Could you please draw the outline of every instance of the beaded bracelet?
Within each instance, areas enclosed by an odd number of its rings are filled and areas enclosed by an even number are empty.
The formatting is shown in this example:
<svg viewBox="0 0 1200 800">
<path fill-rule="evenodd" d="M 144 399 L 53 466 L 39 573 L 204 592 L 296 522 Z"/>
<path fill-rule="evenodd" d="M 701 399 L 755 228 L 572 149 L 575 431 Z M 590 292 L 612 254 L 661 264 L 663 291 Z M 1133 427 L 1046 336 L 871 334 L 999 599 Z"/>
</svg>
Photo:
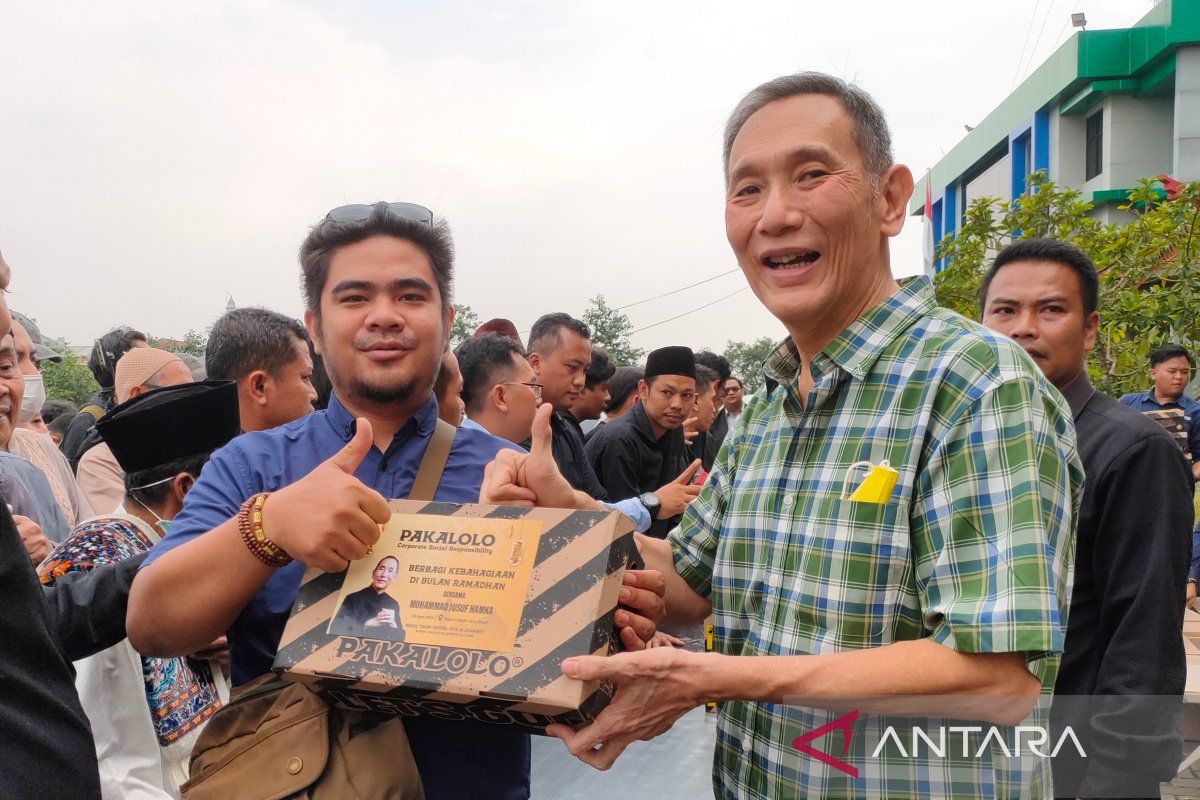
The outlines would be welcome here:
<svg viewBox="0 0 1200 800">
<path fill-rule="evenodd" d="M 247 499 L 239 509 L 237 520 L 242 539 L 252 554 L 267 566 L 274 567 L 281 567 L 291 563 L 293 559 L 277 544 L 266 537 L 262 527 L 262 510 L 269 493 L 259 493 Z"/>
</svg>

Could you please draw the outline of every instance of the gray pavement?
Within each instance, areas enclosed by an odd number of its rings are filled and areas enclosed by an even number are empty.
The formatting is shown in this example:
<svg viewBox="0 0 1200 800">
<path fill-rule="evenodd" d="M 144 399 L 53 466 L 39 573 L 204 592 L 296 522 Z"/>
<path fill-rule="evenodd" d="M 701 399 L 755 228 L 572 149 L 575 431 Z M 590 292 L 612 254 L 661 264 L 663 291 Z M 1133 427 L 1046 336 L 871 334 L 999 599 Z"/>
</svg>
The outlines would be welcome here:
<svg viewBox="0 0 1200 800">
<path fill-rule="evenodd" d="M 701 707 L 686 714 L 665 734 L 649 742 L 634 742 L 608 772 L 599 772 L 579 761 L 569 754 L 560 740 L 533 735 L 532 762 L 532 800 L 591 800 L 596 797 L 614 800 L 671 800 L 675 798 L 698 799 L 712 797 L 711 771 L 716 729 L 716 713 L 708 714 Z"/>
</svg>

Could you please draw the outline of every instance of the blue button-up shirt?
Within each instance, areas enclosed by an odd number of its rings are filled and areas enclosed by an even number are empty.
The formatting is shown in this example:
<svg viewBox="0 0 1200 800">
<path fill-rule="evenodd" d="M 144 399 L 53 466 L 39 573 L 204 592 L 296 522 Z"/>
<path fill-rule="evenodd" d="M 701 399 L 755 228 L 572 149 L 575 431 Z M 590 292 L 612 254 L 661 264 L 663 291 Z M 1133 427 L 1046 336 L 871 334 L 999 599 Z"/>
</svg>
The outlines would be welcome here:
<svg viewBox="0 0 1200 800">
<path fill-rule="evenodd" d="M 173 522 L 169 534 L 154 548 L 143 565 L 152 563 L 161 554 L 210 531 L 235 516 L 241 504 L 255 493 L 274 491 L 294 483 L 344 447 L 352 435 L 353 416 L 333 396 L 327 409 L 274 429 L 243 434 L 213 454 Z M 457 800 L 470 797 L 525 798 L 529 796 L 530 736 L 517 730 L 426 718 L 405 719 L 406 728 L 428 800 Z M 242 684 L 271 669 L 283 628 L 296 596 L 305 567 L 297 561 L 276 571 L 238 616 L 228 633 L 234 685 Z M 355 477 L 387 498 L 407 498 L 437 419 L 437 403 L 432 395 L 423 407 L 397 432 L 385 453 L 373 446 L 355 472 Z M 507 441 L 475 429 L 458 430 L 434 499 L 447 502 L 477 502 L 484 468 L 501 449 L 518 449 Z"/>
<path fill-rule="evenodd" d="M 1175 402 L 1159 403 L 1154 395 L 1154 388 L 1144 392 L 1126 394 L 1120 398 L 1120 402 L 1140 412 L 1179 409 L 1184 413 L 1188 428 L 1188 447 L 1191 454 L 1193 463 L 1200 463 L 1200 403 L 1182 394 Z"/>
</svg>

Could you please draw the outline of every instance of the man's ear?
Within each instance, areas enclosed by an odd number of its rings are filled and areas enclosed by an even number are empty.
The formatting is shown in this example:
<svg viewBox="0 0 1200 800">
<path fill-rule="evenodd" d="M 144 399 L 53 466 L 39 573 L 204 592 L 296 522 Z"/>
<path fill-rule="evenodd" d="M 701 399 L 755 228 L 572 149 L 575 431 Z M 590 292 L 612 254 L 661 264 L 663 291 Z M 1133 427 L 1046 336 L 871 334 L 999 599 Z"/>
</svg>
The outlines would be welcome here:
<svg viewBox="0 0 1200 800">
<path fill-rule="evenodd" d="M 644 403 L 648 400 L 649 392 L 649 386 L 644 379 L 639 381 L 638 386 L 638 398 Z"/>
<path fill-rule="evenodd" d="M 452 304 L 443 312 L 444 334 L 444 349 L 450 350 L 450 343 L 456 311 Z"/>
<path fill-rule="evenodd" d="M 880 176 L 875 204 L 876 215 L 880 226 L 880 232 L 889 237 L 897 236 L 901 231 L 907 216 L 908 203 L 913 193 L 914 181 L 912 174 L 907 166 L 895 163 Z"/>
<path fill-rule="evenodd" d="M 1099 313 L 1094 311 L 1089 315 L 1085 321 L 1085 330 L 1084 347 L 1085 351 L 1091 351 L 1094 347 L 1098 329 Z"/>
<path fill-rule="evenodd" d="M 502 412 L 507 413 L 509 409 L 507 391 L 507 387 L 503 384 L 497 384 L 494 385 L 489 393 L 489 402 L 498 410 Z"/>
<path fill-rule="evenodd" d="M 304 316 L 304 323 L 310 337 L 314 351 L 319 355 L 323 355 L 321 344 L 321 330 L 319 318 L 310 310 L 306 309 Z"/>
<path fill-rule="evenodd" d="M 532 351 L 527 358 L 529 364 L 536 376 L 540 377 L 542 362 L 542 358 L 540 354 Z"/>
<path fill-rule="evenodd" d="M 269 375 L 263 370 L 254 370 L 243 379 L 246 385 L 246 393 L 251 402 L 255 403 L 261 406 L 266 405 L 268 401 L 267 394 L 267 384 L 270 379 Z"/>
<path fill-rule="evenodd" d="M 181 473 L 173 479 L 171 486 L 172 492 L 179 504 L 182 505 L 185 496 L 195 483 L 195 478 L 191 475 L 187 473 Z"/>
</svg>

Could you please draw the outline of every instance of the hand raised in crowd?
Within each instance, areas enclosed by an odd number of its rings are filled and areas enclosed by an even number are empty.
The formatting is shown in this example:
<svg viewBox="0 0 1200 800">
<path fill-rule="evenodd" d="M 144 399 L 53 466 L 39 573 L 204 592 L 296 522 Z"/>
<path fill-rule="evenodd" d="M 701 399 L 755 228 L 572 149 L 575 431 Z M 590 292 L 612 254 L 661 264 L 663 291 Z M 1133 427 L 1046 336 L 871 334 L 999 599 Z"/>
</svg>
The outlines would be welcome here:
<svg viewBox="0 0 1200 800">
<path fill-rule="evenodd" d="M 54 546 L 44 534 L 40 526 L 28 517 L 14 514 L 13 518 L 19 535 L 28 555 L 35 566 L 39 564 L 50 554 Z"/>
<path fill-rule="evenodd" d="M 686 419 L 682 427 L 683 435 L 686 444 L 690 446 L 695 438 L 699 435 L 700 431 L 696 427 L 699 418 L 694 416 Z"/>
<path fill-rule="evenodd" d="M 533 423 L 530 453 L 522 453 L 512 450 L 501 451 L 485 469 L 479 500 L 483 504 L 530 506 L 600 510 L 604 507 L 584 493 L 573 489 L 559 470 L 553 458 L 550 419 L 553 409 L 548 403 L 538 407 Z M 664 599 L 665 583 L 661 574 L 654 570 L 626 570 L 620 597 L 621 606 L 613 616 L 624 648 L 631 651 L 642 650 L 655 633 L 657 623 L 665 613 Z"/>
<path fill-rule="evenodd" d="M 701 461 L 697 459 L 674 480 L 659 489 L 655 492 L 659 499 L 661 504 L 658 518 L 662 519 L 672 517 L 682 513 L 688 504 L 698 496 L 701 487 L 692 483 L 701 465 Z"/>
<path fill-rule="evenodd" d="M 584 493 L 574 489 L 559 470 L 554 460 L 551 445 L 553 436 L 550 423 L 553 406 L 544 402 L 537 410 L 533 423 L 530 453 L 522 453 L 512 450 L 504 450 L 486 467 L 478 501 L 485 504 L 528 506 L 593 510 L 600 510 L 602 506 Z"/>
<path fill-rule="evenodd" d="M 350 561 L 364 557 L 380 535 L 380 526 L 390 520 L 391 512 L 386 499 L 354 477 L 354 472 L 372 446 L 373 436 L 369 420 L 358 418 L 355 435 L 345 447 L 294 484 L 272 493 L 262 509 L 264 534 L 295 559 L 328 572 L 344 571 Z"/>
<path fill-rule="evenodd" d="M 571 753 L 585 763 L 599 770 L 607 770 L 632 741 L 651 739 L 665 732 L 683 715 L 705 701 L 703 688 L 704 670 L 697 660 L 714 655 L 694 653 L 672 647 L 657 647 L 643 652 L 621 653 L 609 657 L 589 656 L 570 658 L 563 661 L 562 670 L 565 675 L 584 681 L 606 679 L 615 682 L 616 692 L 612 701 L 593 722 L 576 731 L 565 725 L 553 724 L 546 729 L 547 734 L 561 739 Z"/>
</svg>

